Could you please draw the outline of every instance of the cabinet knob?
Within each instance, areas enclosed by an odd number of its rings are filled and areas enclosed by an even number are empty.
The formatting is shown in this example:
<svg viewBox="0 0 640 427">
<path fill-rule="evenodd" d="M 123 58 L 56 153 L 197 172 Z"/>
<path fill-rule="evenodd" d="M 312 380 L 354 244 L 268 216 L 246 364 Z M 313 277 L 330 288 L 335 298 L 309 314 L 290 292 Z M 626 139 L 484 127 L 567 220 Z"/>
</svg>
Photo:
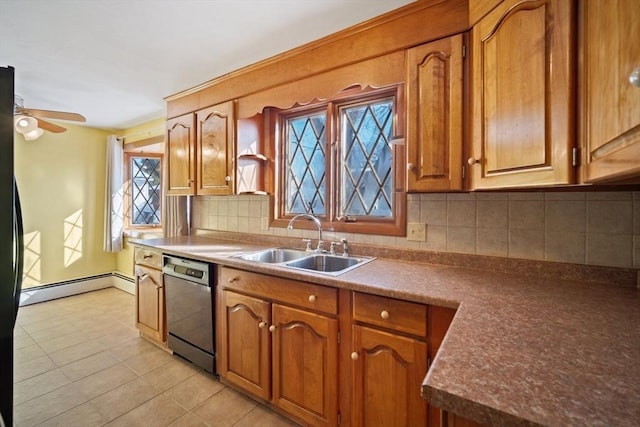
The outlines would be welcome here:
<svg viewBox="0 0 640 427">
<path fill-rule="evenodd" d="M 414 163 L 408 163 L 407 166 L 407 170 L 411 171 L 415 171 L 416 169 L 416 167 Z"/>
<path fill-rule="evenodd" d="M 355 351 L 351 353 L 351 359 L 355 361 L 356 360 L 359 358 L 359 354 Z"/>
<path fill-rule="evenodd" d="M 313 295 L 309 295 L 308 300 L 308 301 L 312 303 L 316 302 L 317 298 L 316 296 L 312 294 Z"/>
<path fill-rule="evenodd" d="M 385 320 L 389 319 L 390 315 L 390 313 L 388 311 L 384 310 L 380 313 L 381 318 Z"/>
<path fill-rule="evenodd" d="M 225 179 L 226 182 L 230 182 L 231 181 L 231 177 L 230 176 L 226 176 Z"/>
<path fill-rule="evenodd" d="M 161 289 L 162 287 L 163 289 L 163 285 L 156 285 L 155 288 L 157 290 Z"/>
<path fill-rule="evenodd" d="M 237 277 L 231 277 L 229 278 L 228 278 L 227 282 L 230 283 L 232 283 L 240 279 Z"/>
<path fill-rule="evenodd" d="M 276 328 L 276 326 L 275 325 L 271 325 L 270 327 L 269 325 L 269 330 L 271 333 L 275 332 Z"/>
<path fill-rule="evenodd" d="M 640 67 L 636 67 L 631 73 L 629 77 L 629 81 L 631 85 L 635 86 L 640 88 Z"/>
<path fill-rule="evenodd" d="M 481 160 L 471 157 L 467 160 L 467 163 L 470 165 L 479 164 Z"/>
<path fill-rule="evenodd" d="M 264 329 L 266 326 L 266 322 L 262 321 L 260 322 L 259 322 L 258 326 L 260 329 Z"/>
<path fill-rule="evenodd" d="M 193 179 L 191 179 L 188 181 L 189 185 L 194 183 L 196 181 Z"/>
</svg>

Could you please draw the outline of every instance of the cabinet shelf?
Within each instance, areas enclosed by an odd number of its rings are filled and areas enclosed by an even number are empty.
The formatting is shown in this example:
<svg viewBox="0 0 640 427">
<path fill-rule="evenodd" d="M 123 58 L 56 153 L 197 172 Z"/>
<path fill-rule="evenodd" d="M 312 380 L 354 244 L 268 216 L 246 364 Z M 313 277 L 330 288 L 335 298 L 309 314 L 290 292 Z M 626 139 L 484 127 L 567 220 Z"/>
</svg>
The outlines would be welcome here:
<svg viewBox="0 0 640 427">
<path fill-rule="evenodd" d="M 262 154 L 242 154 L 238 156 L 239 161 L 240 160 L 253 160 L 265 162 L 268 160 L 266 156 Z"/>
</svg>

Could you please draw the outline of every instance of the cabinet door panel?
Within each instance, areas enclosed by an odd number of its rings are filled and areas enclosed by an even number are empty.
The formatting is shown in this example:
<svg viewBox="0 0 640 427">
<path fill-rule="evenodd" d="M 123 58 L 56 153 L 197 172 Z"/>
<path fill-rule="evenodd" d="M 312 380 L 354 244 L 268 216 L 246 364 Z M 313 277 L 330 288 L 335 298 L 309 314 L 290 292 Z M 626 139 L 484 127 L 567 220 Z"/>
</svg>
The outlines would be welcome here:
<svg viewBox="0 0 640 427">
<path fill-rule="evenodd" d="M 409 162 L 408 185 L 409 191 L 437 191 L 462 189 L 463 99 L 463 60 L 462 56 L 463 36 L 457 35 L 407 50 L 407 60 L 408 124 L 408 156 Z"/>
<path fill-rule="evenodd" d="M 233 190 L 232 170 L 233 164 L 233 150 L 235 134 L 234 105 L 233 101 L 226 102 L 197 112 L 197 150 L 198 156 L 197 185 L 197 195 L 219 195 L 232 194 Z"/>
<path fill-rule="evenodd" d="M 167 121 L 167 131 L 165 152 L 166 154 L 167 194 L 180 195 L 195 195 L 195 140 L 194 115 L 190 113 Z"/>
<path fill-rule="evenodd" d="M 427 405 L 420 395 L 421 384 L 427 369 L 427 346 L 424 342 L 360 326 L 354 326 L 354 347 L 358 355 L 354 368 L 354 426 L 382 425 L 396 427 L 427 426 Z"/>
<path fill-rule="evenodd" d="M 573 120 L 574 93 L 572 48 L 573 26 L 573 2 L 564 0 L 528 1 L 506 0 L 476 25 L 472 30 L 473 48 L 472 92 L 473 100 L 473 142 L 470 161 L 473 188 L 491 188 L 547 185 L 572 183 L 574 177 L 571 161 L 571 151 L 574 145 Z"/>
<path fill-rule="evenodd" d="M 338 343 L 337 345 L 338 320 L 323 316 L 275 304 L 273 304 L 273 321 L 275 328 L 273 342 L 273 403 L 312 425 L 336 425 L 337 419 Z"/>
<path fill-rule="evenodd" d="M 268 400 L 270 396 L 270 338 L 267 327 L 270 319 L 269 312 L 270 304 L 264 301 L 225 290 L 222 294 L 224 299 L 224 312 L 222 318 L 222 345 L 219 356 L 220 365 L 218 373 L 228 381 L 252 393 L 257 396 Z"/>
<path fill-rule="evenodd" d="M 640 8 L 636 0 L 612 0 L 610 1 L 586 1 L 581 3 L 584 22 L 582 43 L 583 55 L 583 82 L 582 86 L 583 106 L 583 128 L 585 144 L 585 153 L 586 173 L 584 177 L 586 182 L 640 175 L 640 88 L 630 85 L 629 78 L 632 71 L 640 65 Z"/>
<path fill-rule="evenodd" d="M 164 290 L 161 271 L 137 265 L 135 267 L 136 291 L 136 326 L 147 336 L 161 343 L 166 341 L 166 330 L 164 310 Z"/>
</svg>

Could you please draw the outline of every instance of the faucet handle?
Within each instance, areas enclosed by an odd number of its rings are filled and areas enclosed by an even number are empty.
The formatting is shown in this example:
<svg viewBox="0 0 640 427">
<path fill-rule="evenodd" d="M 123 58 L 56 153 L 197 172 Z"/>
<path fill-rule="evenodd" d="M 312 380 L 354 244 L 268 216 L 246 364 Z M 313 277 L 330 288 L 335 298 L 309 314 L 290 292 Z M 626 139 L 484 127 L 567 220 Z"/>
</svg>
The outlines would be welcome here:
<svg viewBox="0 0 640 427">
<path fill-rule="evenodd" d="M 305 251 L 311 252 L 312 251 L 311 244 L 311 239 L 305 238 L 303 238 L 302 241 L 306 244 Z"/>
<path fill-rule="evenodd" d="M 347 256 L 349 256 L 349 253 L 348 242 L 346 238 L 342 238 L 341 240 L 341 244 L 343 248 L 343 252 L 342 255 L 346 257 Z"/>
<path fill-rule="evenodd" d="M 335 255 L 335 249 L 337 245 L 341 245 L 342 244 L 337 242 L 331 241 L 330 245 L 329 252 L 331 255 Z"/>
</svg>

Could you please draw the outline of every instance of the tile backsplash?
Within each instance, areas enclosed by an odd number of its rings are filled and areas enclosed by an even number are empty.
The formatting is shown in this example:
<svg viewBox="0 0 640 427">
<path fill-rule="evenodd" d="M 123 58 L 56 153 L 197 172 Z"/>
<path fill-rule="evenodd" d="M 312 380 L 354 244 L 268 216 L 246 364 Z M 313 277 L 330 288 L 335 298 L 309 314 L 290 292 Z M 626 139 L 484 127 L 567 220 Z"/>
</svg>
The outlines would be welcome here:
<svg viewBox="0 0 640 427">
<path fill-rule="evenodd" d="M 426 242 L 409 241 L 404 237 L 397 237 L 325 232 L 325 240 L 336 240 L 344 236 L 354 243 L 371 244 L 394 247 L 550 261 L 630 268 L 640 268 L 640 192 L 618 191 L 614 192 L 526 192 L 428 193 L 407 195 L 407 222 L 427 224 Z M 316 238 L 316 231 L 268 227 L 269 209 L 269 196 L 198 196 L 194 198 L 193 227 L 203 229 L 283 236 Z"/>
</svg>

